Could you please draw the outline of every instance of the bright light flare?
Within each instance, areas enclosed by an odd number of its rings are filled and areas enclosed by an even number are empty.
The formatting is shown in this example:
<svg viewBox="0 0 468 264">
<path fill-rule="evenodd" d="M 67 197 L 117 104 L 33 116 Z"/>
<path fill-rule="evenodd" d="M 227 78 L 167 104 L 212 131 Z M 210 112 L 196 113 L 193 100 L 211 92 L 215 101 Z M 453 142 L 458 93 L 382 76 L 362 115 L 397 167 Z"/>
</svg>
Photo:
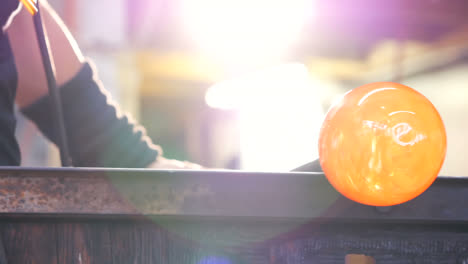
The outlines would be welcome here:
<svg viewBox="0 0 468 264">
<path fill-rule="evenodd" d="M 224 109 L 237 109 L 239 113 L 241 144 L 241 161 L 243 169 L 259 171 L 286 171 L 311 161 L 318 157 L 318 137 L 323 115 L 318 90 L 323 88 L 321 84 L 311 78 L 306 67 L 300 64 L 284 64 L 240 79 L 222 82 L 213 86 L 208 90 L 205 98 L 208 105 L 212 107 Z"/>
<path fill-rule="evenodd" d="M 310 1 L 303 0 L 182 0 L 182 18 L 189 33 L 202 50 L 217 60 L 227 63 L 242 65 L 268 61 L 284 54 L 292 43 L 297 39 L 307 19 L 311 14 Z"/>
<path fill-rule="evenodd" d="M 215 84 L 209 88 L 205 96 L 206 103 L 213 108 L 226 109 L 256 109 L 260 106 L 271 108 L 275 108 L 287 102 L 291 102 L 295 105 L 300 104 L 307 104 L 311 98 L 317 98 L 317 93 L 314 89 L 313 83 L 308 71 L 304 65 L 296 63 L 290 63 L 268 68 L 258 72 L 252 73 L 240 78 L 225 81 Z"/>
</svg>

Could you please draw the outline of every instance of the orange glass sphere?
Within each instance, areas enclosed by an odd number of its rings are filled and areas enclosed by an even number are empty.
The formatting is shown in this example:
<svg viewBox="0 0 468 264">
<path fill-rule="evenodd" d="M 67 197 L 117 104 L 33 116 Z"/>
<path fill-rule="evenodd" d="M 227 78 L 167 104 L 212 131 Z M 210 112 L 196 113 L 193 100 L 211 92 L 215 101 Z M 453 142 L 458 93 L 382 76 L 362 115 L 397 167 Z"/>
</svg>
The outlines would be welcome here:
<svg viewBox="0 0 468 264">
<path fill-rule="evenodd" d="M 430 101 L 418 92 L 411 88 L 400 84 L 388 82 L 366 84 L 347 93 L 340 102 L 336 104 L 329 110 L 321 128 L 319 140 L 319 150 L 320 162 L 326 176 L 331 184 L 342 194 L 350 199 L 363 204 L 378 206 L 388 206 L 403 203 L 416 197 L 425 191 L 435 180 L 444 162 L 446 151 L 446 131 L 441 117 Z"/>
</svg>

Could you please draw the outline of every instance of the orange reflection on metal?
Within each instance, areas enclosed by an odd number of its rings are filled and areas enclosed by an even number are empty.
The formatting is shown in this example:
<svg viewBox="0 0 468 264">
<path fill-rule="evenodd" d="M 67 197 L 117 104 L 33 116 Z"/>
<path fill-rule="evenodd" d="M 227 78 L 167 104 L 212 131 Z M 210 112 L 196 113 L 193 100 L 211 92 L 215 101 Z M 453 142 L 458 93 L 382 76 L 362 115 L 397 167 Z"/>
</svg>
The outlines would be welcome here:
<svg viewBox="0 0 468 264">
<path fill-rule="evenodd" d="M 37 0 L 20 0 L 21 2 L 29 12 L 31 15 L 35 15 L 38 11 L 37 4 Z"/>
<path fill-rule="evenodd" d="M 403 203 L 416 197 L 426 190 L 436 178 L 444 162 L 446 151 L 446 131 L 441 117 L 430 101 L 418 92 L 411 88 L 400 84 L 388 82 L 381 82 L 368 84 L 355 89 L 345 95 L 340 102 L 336 104 L 330 109 L 322 126 L 319 141 L 319 152 L 321 165 L 330 183 L 341 193 L 350 199 L 360 203 L 378 206 L 387 206 Z"/>
</svg>

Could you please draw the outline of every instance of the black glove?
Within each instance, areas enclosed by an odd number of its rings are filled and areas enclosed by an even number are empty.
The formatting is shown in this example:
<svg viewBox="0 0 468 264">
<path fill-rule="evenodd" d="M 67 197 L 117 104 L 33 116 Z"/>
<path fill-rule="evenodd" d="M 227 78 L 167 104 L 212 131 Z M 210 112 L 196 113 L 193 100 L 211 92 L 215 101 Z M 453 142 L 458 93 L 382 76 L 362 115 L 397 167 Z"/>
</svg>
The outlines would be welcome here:
<svg viewBox="0 0 468 264">
<path fill-rule="evenodd" d="M 7 37 L 0 29 L 0 166 L 16 166 L 20 164 L 20 151 L 15 136 L 16 119 L 14 113 L 14 102 L 16 93 L 17 77 L 12 51 L 11 51 Z M 0 12 L 5 13 L 3 7 L 0 7 Z"/>
</svg>

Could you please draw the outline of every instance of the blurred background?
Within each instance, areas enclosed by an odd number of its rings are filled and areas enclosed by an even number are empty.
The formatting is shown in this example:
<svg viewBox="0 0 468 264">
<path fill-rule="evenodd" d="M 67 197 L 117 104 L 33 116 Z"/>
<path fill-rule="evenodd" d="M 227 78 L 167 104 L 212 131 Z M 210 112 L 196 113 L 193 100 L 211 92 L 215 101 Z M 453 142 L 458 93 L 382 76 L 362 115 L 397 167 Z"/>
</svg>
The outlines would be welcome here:
<svg viewBox="0 0 468 264">
<path fill-rule="evenodd" d="M 265 171 L 286 171 L 317 158 L 317 143 L 319 130 L 323 117 L 330 105 L 347 91 L 361 85 L 376 81 L 395 81 L 411 86 L 426 95 L 439 110 L 444 120 L 448 134 L 448 149 L 447 158 L 441 174 L 451 176 L 468 176 L 468 163 L 464 157 L 468 142 L 465 138 L 468 133 L 468 35 L 468 1 L 411 0 L 378 1 L 368 0 L 137 0 L 49 0 L 68 26 L 85 54 L 96 64 L 103 83 L 124 109 L 145 126 L 150 137 L 163 148 L 166 157 L 196 162 L 211 167 Z M 58 166 L 57 151 L 38 135 L 32 124 L 21 119 L 18 131 L 23 155 L 23 164 L 27 166 Z"/>
</svg>

